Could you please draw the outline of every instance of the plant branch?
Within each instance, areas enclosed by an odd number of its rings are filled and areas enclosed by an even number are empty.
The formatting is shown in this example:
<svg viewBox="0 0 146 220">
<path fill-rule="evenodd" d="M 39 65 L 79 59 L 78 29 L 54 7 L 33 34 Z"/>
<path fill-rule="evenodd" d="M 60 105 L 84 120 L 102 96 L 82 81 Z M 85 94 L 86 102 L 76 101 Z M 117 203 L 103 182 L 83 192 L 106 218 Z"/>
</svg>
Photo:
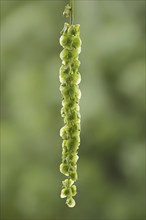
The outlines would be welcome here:
<svg viewBox="0 0 146 220">
<path fill-rule="evenodd" d="M 74 0 L 70 0 L 70 5 L 71 9 L 70 14 L 70 24 L 72 25 L 74 21 Z"/>
</svg>

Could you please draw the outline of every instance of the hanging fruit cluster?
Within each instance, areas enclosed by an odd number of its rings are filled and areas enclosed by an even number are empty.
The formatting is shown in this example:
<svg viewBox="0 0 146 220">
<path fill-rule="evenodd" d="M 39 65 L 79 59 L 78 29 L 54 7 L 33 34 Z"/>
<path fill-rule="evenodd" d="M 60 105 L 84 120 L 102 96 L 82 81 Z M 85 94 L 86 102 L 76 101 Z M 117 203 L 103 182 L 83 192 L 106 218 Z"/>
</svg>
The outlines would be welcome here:
<svg viewBox="0 0 146 220">
<path fill-rule="evenodd" d="M 79 101 L 81 97 L 81 92 L 78 85 L 81 80 L 81 76 L 78 70 L 79 66 L 80 66 L 79 55 L 81 51 L 80 27 L 79 23 L 75 25 L 71 24 L 65 23 L 64 28 L 62 32 L 62 36 L 60 38 L 60 44 L 65 49 L 60 53 L 60 57 L 62 61 L 62 65 L 60 69 L 60 73 L 59 76 L 61 84 L 60 89 L 62 96 L 62 104 L 61 115 L 64 119 L 65 126 L 60 130 L 60 135 L 63 139 L 62 148 L 62 162 L 60 166 L 60 170 L 67 178 L 63 181 L 63 185 L 61 193 L 61 198 L 66 198 L 66 204 L 70 207 L 75 207 L 75 200 L 72 198 L 77 194 L 76 187 L 73 183 L 78 179 L 77 170 L 78 151 L 80 143 L 80 119 L 81 117 L 79 111 L 80 110 L 79 105 Z"/>
</svg>

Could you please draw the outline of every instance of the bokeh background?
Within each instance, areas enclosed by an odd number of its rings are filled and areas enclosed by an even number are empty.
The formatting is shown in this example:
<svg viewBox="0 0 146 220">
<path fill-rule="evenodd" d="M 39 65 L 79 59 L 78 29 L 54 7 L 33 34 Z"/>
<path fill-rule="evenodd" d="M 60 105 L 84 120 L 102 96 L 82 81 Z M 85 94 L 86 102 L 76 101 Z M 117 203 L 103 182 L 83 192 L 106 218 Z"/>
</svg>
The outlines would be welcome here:
<svg viewBox="0 0 146 220">
<path fill-rule="evenodd" d="M 81 24 L 82 52 L 80 56 L 81 64 L 80 70 L 82 77 L 82 81 L 80 85 L 82 96 L 80 104 L 82 120 L 81 143 L 79 154 L 80 158 L 78 164 L 79 181 L 77 182 L 78 192 L 76 199 L 76 207 L 71 209 L 66 206 L 64 200 L 60 199 L 61 181 L 65 179 L 58 169 L 61 162 L 61 139 L 58 132 L 63 125 L 63 120 L 60 115 L 61 103 L 61 95 L 59 89 L 59 70 L 61 63 L 59 55 L 62 49 L 59 43 L 60 32 L 66 20 L 62 15 L 65 6 L 68 1 L 60 0 L 48 0 L 12 1 L 2 0 L 1 5 L 1 70 L 2 75 L 1 92 L 2 102 L 1 137 L 1 194 L 2 206 L 1 219 L 51 220 L 56 219 L 109 219 L 114 220 L 145 219 L 145 180 L 144 119 L 145 55 L 145 1 L 101 1 L 77 0 L 75 6 L 75 22 Z"/>
</svg>

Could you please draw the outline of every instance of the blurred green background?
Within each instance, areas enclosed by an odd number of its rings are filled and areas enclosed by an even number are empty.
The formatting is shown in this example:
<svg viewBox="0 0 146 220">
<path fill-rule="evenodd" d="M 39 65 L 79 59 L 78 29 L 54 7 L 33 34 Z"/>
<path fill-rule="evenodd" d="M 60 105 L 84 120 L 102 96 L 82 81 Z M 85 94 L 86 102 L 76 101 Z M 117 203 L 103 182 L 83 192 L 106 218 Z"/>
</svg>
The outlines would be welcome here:
<svg viewBox="0 0 146 220">
<path fill-rule="evenodd" d="M 61 103 L 61 95 L 59 89 L 59 69 L 61 65 L 59 54 L 62 49 L 59 43 L 60 32 L 66 20 L 62 15 L 65 6 L 68 1 L 59 0 L 35 1 L 9 1 L 1 1 L 1 68 L 2 76 L 1 91 L 2 95 L 1 144 L 2 159 L 1 164 L 1 190 L 2 208 L 1 219 L 42 219 L 90 219 L 119 219 L 123 220 L 132 219 L 145 219 L 145 198 L 144 117 L 144 82 L 145 56 L 144 52 L 145 36 L 145 1 L 101 1 L 77 0 L 75 6 L 75 22 L 81 24 L 82 52 L 80 56 L 81 64 L 80 70 L 82 77 L 82 81 L 80 85 L 82 96 L 80 104 L 82 119 L 81 144 L 79 152 L 80 158 L 78 164 L 79 181 L 77 183 L 78 191 L 75 208 L 69 209 L 65 204 L 65 200 L 60 199 L 61 181 L 65 179 L 58 169 L 61 162 L 61 139 L 58 132 L 63 125 L 63 120 L 60 115 Z"/>
</svg>

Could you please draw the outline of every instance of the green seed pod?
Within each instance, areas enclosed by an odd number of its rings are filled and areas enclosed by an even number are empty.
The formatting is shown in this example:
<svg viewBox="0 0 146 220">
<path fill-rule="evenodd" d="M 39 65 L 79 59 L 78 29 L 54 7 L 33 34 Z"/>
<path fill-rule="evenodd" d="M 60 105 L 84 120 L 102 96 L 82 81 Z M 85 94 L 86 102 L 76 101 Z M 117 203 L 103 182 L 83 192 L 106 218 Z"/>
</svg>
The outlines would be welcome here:
<svg viewBox="0 0 146 220">
<path fill-rule="evenodd" d="M 70 207 L 74 207 L 75 205 L 75 200 L 71 197 L 66 200 L 66 204 Z"/>
<path fill-rule="evenodd" d="M 70 49 L 72 47 L 73 37 L 72 37 L 68 35 L 62 35 L 60 38 L 60 45 L 64 47 L 65 48 Z"/>
<path fill-rule="evenodd" d="M 69 121 L 74 122 L 75 123 L 78 119 L 77 113 L 74 111 L 72 112 L 67 114 L 64 118 L 64 122 L 67 123 Z"/>
<path fill-rule="evenodd" d="M 82 43 L 80 37 L 80 25 L 70 25 L 65 22 L 62 32 L 61 31 L 60 43 L 63 48 L 62 52 L 60 53 L 60 57 L 62 61 L 62 66 L 60 67 L 59 76 L 60 82 L 61 84 L 60 89 L 62 96 L 62 102 L 61 115 L 64 119 L 65 126 L 60 130 L 60 135 L 63 139 L 62 148 L 62 162 L 60 166 L 60 172 L 69 177 L 62 182 L 63 186 L 61 193 L 61 198 L 67 198 L 66 203 L 69 207 L 75 207 L 75 201 L 72 197 L 76 195 L 77 191 L 76 190 L 76 186 L 72 184 L 78 179 L 77 172 L 77 162 L 79 157 L 77 155 L 80 143 L 80 119 L 81 119 L 80 115 L 79 100 L 81 97 L 81 92 L 78 85 L 81 80 L 81 76 L 78 69 L 80 65 L 79 56 L 80 51 L 81 53 L 81 45 Z"/>
<path fill-rule="evenodd" d="M 64 188 L 66 189 L 62 189 L 61 194 L 61 198 L 64 198 L 68 196 L 72 195 L 72 189 L 70 188 Z"/>
<path fill-rule="evenodd" d="M 64 179 L 66 180 L 62 181 L 63 187 L 68 188 L 66 187 L 71 187 L 73 184 L 75 182 L 70 179 Z"/>
<path fill-rule="evenodd" d="M 67 113 L 68 113 L 73 110 L 77 112 L 80 110 L 78 109 L 80 109 L 78 104 L 74 102 L 71 101 L 66 103 L 65 104 L 63 107 L 63 108 L 66 114 Z"/>
<path fill-rule="evenodd" d="M 68 34 L 74 36 L 79 36 L 80 34 L 80 25 L 78 24 L 74 25 L 72 25 L 68 26 Z"/>
<path fill-rule="evenodd" d="M 81 41 L 79 37 L 77 36 L 78 37 L 74 37 L 72 45 L 73 48 L 78 49 L 81 47 Z"/>
<path fill-rule="evenodd" d="M 74 196 L 78 193 L 77 192 L 76 190 L 77 190 L 75 185 L 73 185 L 72 184 L 71 189 L 72 196 Z"/>
<path fill-rule="evenodd" d="M 70 59 L 71 61 L 72 59 L 72 62 L 77 59 L 78 55 L 78 50 L 74 49 L 70 50 L 69 49 L 65 49 L 60 53 L 60 57 L 63 62 L 63 64 L 68 64 Z"/>
<path fill-rule="evenodd" d="M 75 60 L 71 65 L 71 69 L 73 72 L 77 72 L 80 65 L 80 61 L 79 60 Z"/>
<path fill-rule="evenodd" d="M 74 181 L 75 181 L 79 178 L 78 177 L 76 172 L 72 172 L 70 175 L 71 179 Z"/>
<path fill-rule="evenodd" d="M 70 155 L 69 159 L 72 165 L 72 166 L 76 165 L 78 159 L 79 159 L 78 155 L 77 155 L 74 153 Z"/>
<path fill-rule="evenodd" d="M 64 125 L 64 127 L 60 129 L 60 136 L 61 136 L 63 140 L 67 140 L 68 139 L 68 135 L 66 127 Z"/>
<path fill-rule="evenodd" d="M 60 172 L 67 176 L 69 175 L 68 172 L 68 165 L 62 163 L 60 166 Z"/>
<path fill-rule="evenodd" d="M 70 66 L 68 66 L 62 65 L 60 68 L 60 74 L 63 73 L 69 74 L 71 70 Z"/>
<path fill-rule="evenodd" d="M 74 83 L 78 85 L 81 81 L 81 76 L 79 72 L 76 72 L 75 75 L 74 79 Z"/>
<path fill-rule="evenodd" d="M 67 197 L 64 192 L 65 189 L 62 189 L 61 192 L 60 197 L 63 198 Z"/>
<path fill-rule="evenodd" d="M 78 142 L 76 138 L 72 139 L 67 140 L 67 145 L 68 149 L 72 154 L 72 152 L 76 152 L 78 148 L 79 143 Z"/>
</svg>

